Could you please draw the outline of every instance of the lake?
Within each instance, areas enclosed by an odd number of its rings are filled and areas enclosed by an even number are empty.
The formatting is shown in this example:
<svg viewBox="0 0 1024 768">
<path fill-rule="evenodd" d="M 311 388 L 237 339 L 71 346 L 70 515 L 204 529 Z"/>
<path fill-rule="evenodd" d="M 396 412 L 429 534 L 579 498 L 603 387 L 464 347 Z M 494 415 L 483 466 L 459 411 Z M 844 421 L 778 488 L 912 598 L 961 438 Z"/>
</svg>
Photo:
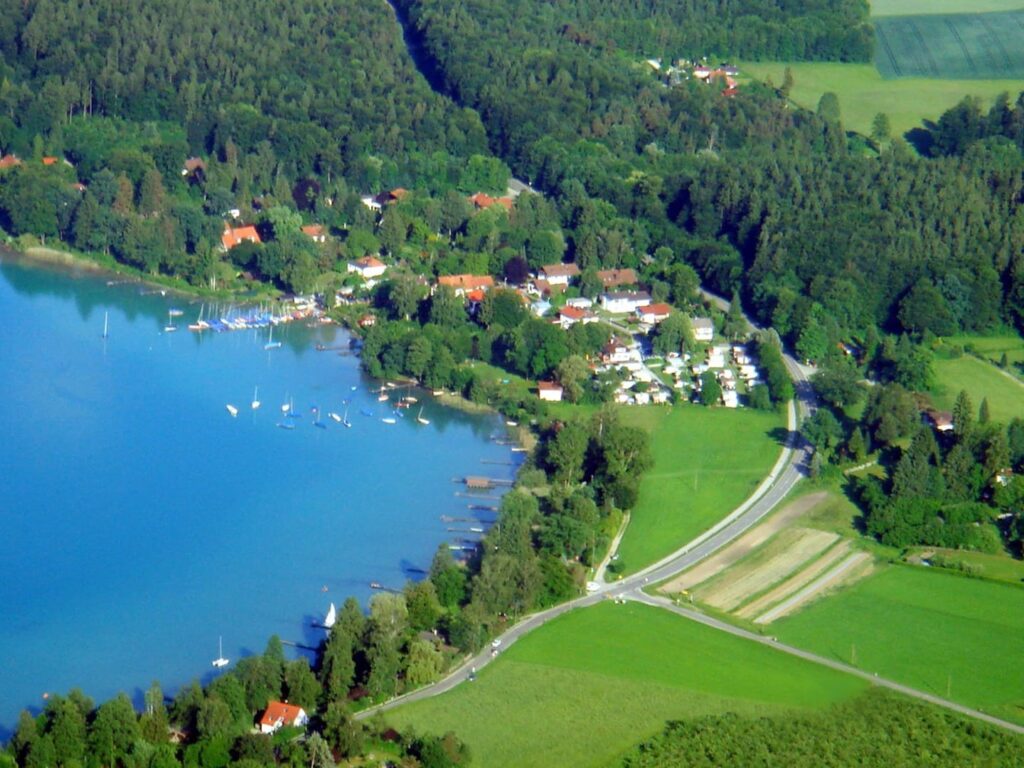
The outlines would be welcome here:
<svg viewBox="0 0 1024 768">
<path fill-rule="evenodd" d="M 418 390 L 419 402 L 392 426 L 380 420 L 390 414 L 348 350 L 346 333 L 335 326 L 281 325 L 273 330 L 282 347 L 265 351 L 268 330 L 200 334 L 187 331 L 201 304 L 133 284 L 108 285 L 107 277 L 28 266 L 0 252 L 0 560 L 4 573 L 0 588 L 0 737 L 8 737 L 21 708 L 41 709 L 44 694 L 80 687 L 99 703 L 123 689 L 136 701 L 154 679 L 169 693 L 193 679 L 209 680 L 220 637 L 230 660 L 262 651 L 271 633 L 300 644 L 316 644 L 324 634 L 310 624 L 352 594 L 367 604 L 371 580 L 395 588 L 427 569 L 438 545 L 469 534 L 448 531 L 440 516 L 488 518 L 491 513 L 471 511 L 453 479 L 473 474 L 510 479 L 516 455 L 490 438 L 505 432 L 498 417 L 467 414 L 439 406 Z M 164 332 L 171 307 L 183 310 L 175 333 Z M 347 398 L 350 430 L 326 417 L 328 412 L 344 413 Z M 298 418 L 286 419 L 280 407 L 291 402 Z M 256 386 L 262 407 L 250 408 Z M 420 407 L 428 426 L 416 420 Z"/>
</svg>

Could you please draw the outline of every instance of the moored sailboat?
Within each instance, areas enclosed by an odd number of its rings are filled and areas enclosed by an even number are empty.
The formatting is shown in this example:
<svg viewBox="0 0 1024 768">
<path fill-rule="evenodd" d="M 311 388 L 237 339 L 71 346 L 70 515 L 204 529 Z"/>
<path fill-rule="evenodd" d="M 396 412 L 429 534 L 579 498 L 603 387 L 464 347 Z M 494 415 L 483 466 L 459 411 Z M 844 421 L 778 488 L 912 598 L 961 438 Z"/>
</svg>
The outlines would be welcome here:
<svg viewBox="0 0 1024 768">
<path fill-rule="evenodd" d="M 219 637 L 218 647 L 219 647 L 218 657 L 212 661 L 212 666 L 215 668 L 221 668 L 229 664 L 230 660 L 224 657 L 222 647 L 222 638 Z"/>
<path fill-rule="evenodd" d="M 425 425 L 429 425 L 430 421 L 423 417 L 423 408 L 422 405 L 417 416 L 417 420 L 420 424 Z"/>
</svg>

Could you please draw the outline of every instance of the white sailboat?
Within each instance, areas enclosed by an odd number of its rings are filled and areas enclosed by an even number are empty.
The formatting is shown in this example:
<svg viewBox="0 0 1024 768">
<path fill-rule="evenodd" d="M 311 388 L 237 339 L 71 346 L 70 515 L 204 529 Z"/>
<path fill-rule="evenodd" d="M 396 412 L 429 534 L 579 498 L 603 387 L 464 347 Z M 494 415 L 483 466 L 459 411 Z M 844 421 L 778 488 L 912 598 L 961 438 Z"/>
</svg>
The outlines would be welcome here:
<svg viewBox="0 0 1024 768">
<path fill-rule="evenodd" d="M 378 398 L 377 398 L 379 402 L 383 402 L 388 401 L 389 397 L 386 393 L 386 388 L 382 386 L 379 392 Z"/>
<path fill-rule="evenodd" d="M 258 384 L 254 389 L 254 394 L 253 399 L 251 403 L 251 407 L 254 411 L 259 408 L 261 404 L 260 400 L 258 398 Z"/>
<path fill-rule="evenodd" d="M 238 412 L 238 408 L 231 404 L 227 404 L 226 407 L 227 410 L 232 417 L 236 417 Z"/>
<path fill-rule="evenodd" d="M 421 405 L 417 418 L 418 422 L 423 425 L 429 425 L 430 421 L 423 417 L 423 408 Z"/>
<path fill-rule="evenodd" d="M 323 621 L 323 626 L 329 629 L 334 626 L 336 619 L 336 608 L 333 602 L 329 605 L 329 609 Z"/>
<path fill-rule="evenodd" d="M 108 336 L 108 328 L 109 312 L 105 310 L 104 319 L 104 326 L 103 331 L 102 338 L 106 339 Z"/>
<path fill-rule="evenodd" d="M 276 349 L 281 347 L 281 341 L 275 342 L 273 340 L 273 325 L 270 326 L 268 340 L 265 344 L 263 349 L 268 350 Z"/>
<path fill-rule="evenodd" d="M 342 420 L 343 425 L 347 428 L 351 428 L 352 424 L 348 419 L 348 404 L 346 404 L 345 410 L 343 415 Z"/>
<path fill-rule="evenodd" d="M 341 423 L 342 419 L 340 415 L 333 411 L 328 414 L 331 419 L 337 423 Z"/>
<path fill-rule="evenodd" d="M 219 637 L 219 647 L 218 658 L 212 661 L 212 666 L 215 668 L 221 668 L 228 665 L 231 661 L 223 656 L 222 643 L 222 639 L 223 638 Z"/>
</svg>

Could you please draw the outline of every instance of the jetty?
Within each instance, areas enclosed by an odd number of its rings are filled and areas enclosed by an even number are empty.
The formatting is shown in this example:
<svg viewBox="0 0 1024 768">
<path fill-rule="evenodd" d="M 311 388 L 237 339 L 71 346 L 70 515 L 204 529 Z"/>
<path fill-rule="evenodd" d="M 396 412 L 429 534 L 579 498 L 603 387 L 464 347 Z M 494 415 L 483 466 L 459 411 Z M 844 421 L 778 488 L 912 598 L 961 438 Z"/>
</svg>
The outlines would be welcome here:
<svg viewBox="0 0 1024 768">
<path fill-rule="evenodd" d="M 396 594 L 400 594 L 401 590 L 394 588 L 385 586 L 380 583 L 381 582 L 373 581 L 369 585 L 371 589 L 383 591 L 392 593 Z"/>
<path fill-rule="evenodd" d="M 505 479 L 495 478 L 480 476 L 467 476 L 461 480 L 454 478 L 453 482 L 463 482 L 469 490 L 492 490 L 499 487 L 511 487 L 514 481 Z"/>
<path fill-rule="evenodd" d="M 510 461 L 489 459 L 481 459 L 481 464 L 492 465 L 514 466 L 514 462 Z"/>
<path fill-rule="evenodd" d="M 286 640 L 281 640 L 282 645 L 284 645 L 295 648 L 315 652 L 319 650 L 318 648 L 298 643 L 294 641 Z"/>
</svg>

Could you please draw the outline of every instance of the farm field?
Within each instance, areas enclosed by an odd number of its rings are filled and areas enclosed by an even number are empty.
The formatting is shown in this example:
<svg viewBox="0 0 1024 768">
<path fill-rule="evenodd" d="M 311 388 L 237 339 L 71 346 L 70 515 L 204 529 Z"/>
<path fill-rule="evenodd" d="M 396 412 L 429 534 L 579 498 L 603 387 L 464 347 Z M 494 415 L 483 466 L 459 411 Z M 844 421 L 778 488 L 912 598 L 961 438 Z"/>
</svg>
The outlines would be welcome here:
<svg viewBox="0 0 1024 768">
<path fill-rule="evenodd" d="M 1024 363 L 1024 338 L 1014 333 L 1007 333 L 993 336 L 961 335 L 950 337 L 946 340 L 951 344 L 955 344 L 965 347 L 971 346 L 976 354 L 997 364 L 1004 352 L 1010 365 Z"/>
<path fill-rule="evenodd" d="M 959 391 L 966 390 L 975 408 L 979 407 L 982 400 L 987 397 L 992 420 L 1005 423 L 1016 417 L 1024 416 L 1024 382 L 1002 371 L 996 366 L 968 355 L 953 359 L 936 359 L 933 365 L 936 383 L 932 390 L 933 400 L 936 407 L 942 410 L 951 411 Z"/>
<path fill-rule="evenodd" d="M 782 414 L 745 409 L 733 410 L 686 405 L 669 409 L 649 407 L 628 409 L 624 415 L 626 422 L 650 430 L 654 466 L 644 476 L 628 528 L 618 550 L 624 572 L 633 572 L 656 561 L 709 528 L 745 500 L 758 486 L 778 459 L 782 446 L 775 431 L 784 431 L 785 420 Z"/>
<path fill-rule="evenodd" d="M 982 14 L 974 9 L 969 13 L 941 14 L 881 17 L 874 20 L 876 43 L 874 61 L 883 78 L 920 77 L 964 79 L 982 78 L 1018 78 L 1024 76 L 1024 9 Z"/>
<path fill-rule="evenodd" d="M 870 0 L 871 17 L 911 15 L 946 14 L 974 12 L 972 13 L 983 13 L 1016 10 L 1024 8 L 1023 0 Z"/>
<path fill-rule="evenodd" d="M 476 766 L 602 766 L 610 763 L 639 741 L 663 730 L 665 720 L 726 711 L 753 715 L 820 708 L 856 696 L 868 687 L 864 682 L 707 628 L 661 610 L 633 603 L 622 605 L 606 603 L 562 616 L 520 640 L 478 675 L 478 680 L 437 698 L 396 709 L 387 719 L 400 728 L 413 725 L 418 732 L 440 733 L 453 729 L 470 746 Z"/>
<path fill-rule="evenodd" d="M 975 96 L 987 107 L 1003 91 L 1014 96 L 1024 90 L 1024 77 L 1008 80 L 904 78 L 885 80 L 873 64 L 753 62 L 745 62 L 739 66 L 742 72 L 760 80 L 770 79 L 777 86 L 783 82 L 786 67 L 790 66 L 794 79 L 794 86 L 790 94 L 792 102 L 814 111 L 823 92 L 835 92 L 839 98 L 843 124 L 846 128 L 865 135 L 870 134 L 873 119 L 880 111 L 889 117 L 893 137 L 920 126 L 924 120 L 937 120 L 943 112 L 954 106 L 966 96 Z"/>
<path fill-rule="evenodd" d="M 1024 588 L 913 566 L 892 566 L 771 626 L 783 641 L 879 674 L 904 683 L 1011 720 L 1024 723 Z"/>
</svg>

